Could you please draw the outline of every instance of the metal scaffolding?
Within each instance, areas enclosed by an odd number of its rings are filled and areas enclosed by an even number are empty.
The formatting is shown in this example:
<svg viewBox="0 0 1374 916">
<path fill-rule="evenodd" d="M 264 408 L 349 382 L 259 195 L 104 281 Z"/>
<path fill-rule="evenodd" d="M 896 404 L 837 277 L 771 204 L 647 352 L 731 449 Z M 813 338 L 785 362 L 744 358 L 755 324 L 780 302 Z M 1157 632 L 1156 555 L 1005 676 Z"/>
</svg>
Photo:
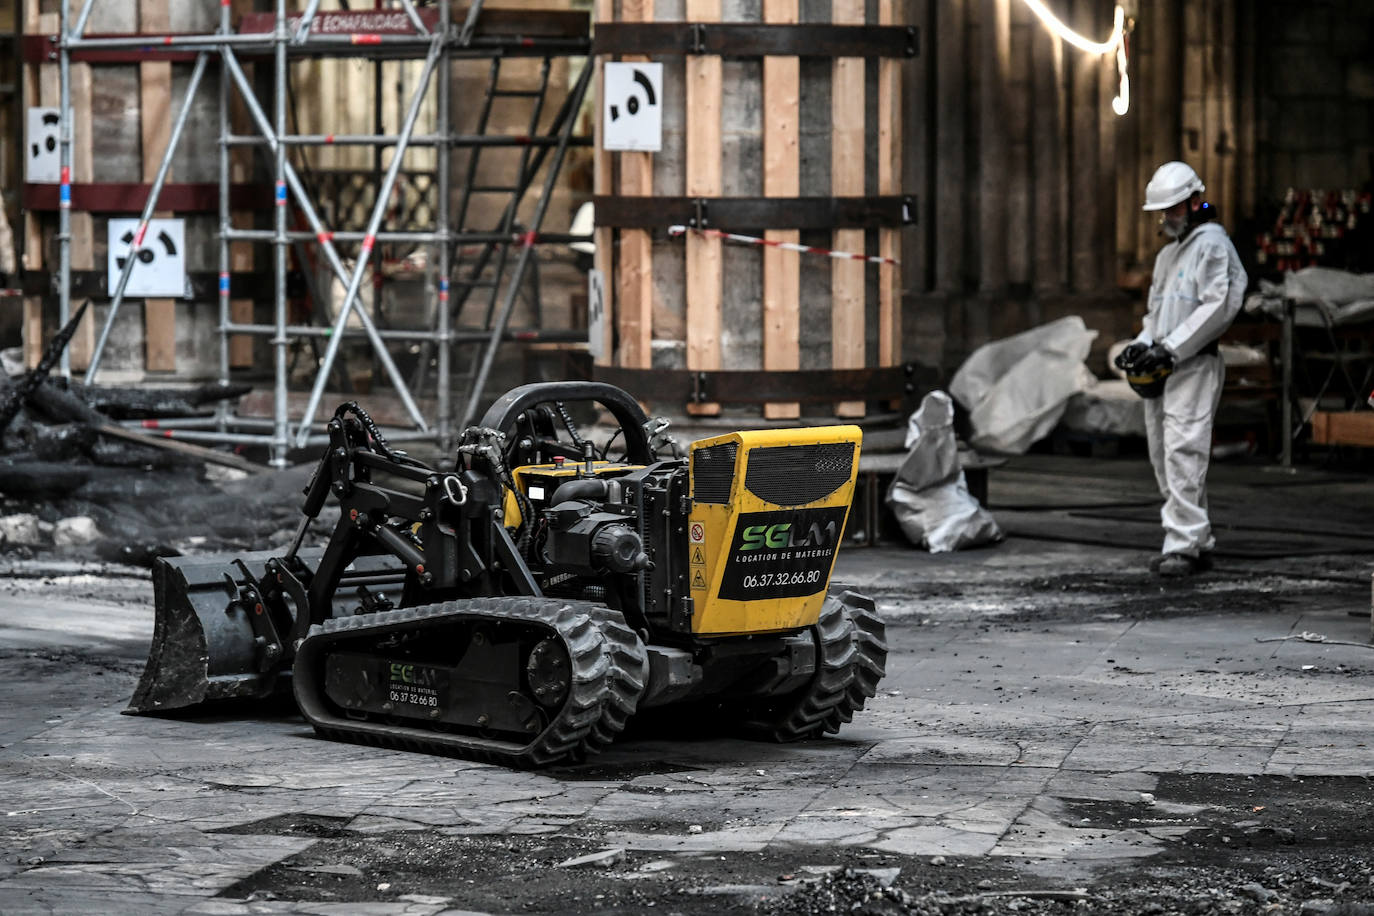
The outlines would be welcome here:
<svg viewBox="0 0 1374 916">
<path fill-rule="evenodd" d="M 94 382 L 133 267 L 206 70 L 216 60 L 220 67 L 218 168 L 219 216 L 218 339 L 221 384 L 230 384 L 230 336 L 267 336 L 273 351 L 273 419 L 238 418 L 224 409 L 217 417 L 162 422 L 164 434 L 193 441 L 267 446 L 274 465 L 285 465 L 288 451 L 328 442 L 316 416 L 345 339 L 365 338 L 414 427 L 389 434 L 398 440 L 425 438 L 449 445 L 455 432 L 452 398 L 454 346 L 479 346 L 480 357 L 471 360 L 465 404 L 457 429 L 473 418 L 501 342 L 508 338 L 511 314 L 538 245 L 587 241 L 590 237 L 540 232 L 567 149 L 590 142 L 572 133 L 593 69 L 585 66 L 550 126 L 542 135 L 538 130 L 551 58 L 588 55 L 589 36 L 504 35 L 481 29 L 483 0 L 472 0 L 462 23 L 453 22 L 449 2 L 421 10 L 410 0 L 394 0 L 407 25 L 365 33 L 315 29 L 329 14 L 319 14 L 320 0 L 310 0 L 302 12 L 288 13 L 286 0 L 276 0 L 273 15 L 234 32 L 229 4 L 221 1 L 217 31 L 200 35 L 86 37 L 84 32 L 96 0 L 85 0 L 73 24 L 69 0 L 60 0 L 60 51 L 59 319 L 65 325 L 71 310 L 71 201 L 72 125 L 70 65 L 74 53 L 155 48 L 197 53 L 192 76 L 142 213 L 85 377 Z M 373 60 L 420 59 L 424 65 L 397 134 L 371 134 L 332 136 L 288 132 L 289 61 L 294 57 L 346 55 Z M 421 328 L 379 328 L 359 294 L 377 243 L 429 245 L 437 268 L 437 294 L 431 322 Z M 327 144 L 373 146 L 377 186 L 366 225 L 361 231 L 328 226 L 289 154 L 290 150 Z M 291 252 L 312 244 L 346 292 L 333 325 L 289 323 L 287 284 Z M 232 321 L 230 244 L 236 241 L 273 245 L 273 323 L 261 324 Z M 258 147 L 270 158 L 275 216 L 271 230 L 233 225 L 230 206 L 230 149 L 239 146 Z M 408 146 L 436 149 L 434 226 L 422 229 L 384 230 L 383 226 Z M 497 88 L 502 58 L 544 57 L 541 86 L 528 133 L 518 137 L 485 133 L 493 97 L 519 94 Z M 454 59 L 491 58 L 491 82 L 475 135 L 452 134 L 450 93 Z M 303 414 L 292 419 L 288 404 L 289 351 L 294 341 L 322 339 L 326 345 Z M 482 149 L 521 147 L 518 175 L 513 184 L 497 189 L 478 187 L 476 161 Z M 473 194 L 495 189 L 511 195 L 497 225 L 483 232 L 468 228 L 468 204 Z M 456 226 L 451 213 L 450 157 L 454 148 L 471 148 Z M 246 57 L 272 62 L 270 112 L 259 100 L 242 62 Z M 413 384 L 408 384 L 386 344 L 422 344 L 422 359 Z M 462 307 L 475 287 L 492 289 L 482 322 L 461 325 Z M 235 93 L 245 107 L 257 133 L 241 137 L 231 131 L 230 104 Z M 433 83 L 438 102 L 434 134 L 416 134 L 420 111 Z M 434 416 L 425 417 L 414 395 L 424 385 L 432 362 L 435 387 Z M 517 225 L 517 212 L 542 169 L 542 188 L 528 225 Z M 470 245 L 480 253 L 457 274 L 455 298 L 449 301 L 457 253 Z M 358 246 L 351 269 L 338 249 L 341 243 Z M 309 229 L 289 229 L 292 207 Z M 542 339 L 583 338 L 581 334 L 552 332 Z M 382 148 L 393 150 L 384 173 L 380 168 Z M 508 269 L 510 249 L 519 249 L 513 269 Z M 70 377 L 70 363 L 64 353 L 61 371 Z"/>
</svg>

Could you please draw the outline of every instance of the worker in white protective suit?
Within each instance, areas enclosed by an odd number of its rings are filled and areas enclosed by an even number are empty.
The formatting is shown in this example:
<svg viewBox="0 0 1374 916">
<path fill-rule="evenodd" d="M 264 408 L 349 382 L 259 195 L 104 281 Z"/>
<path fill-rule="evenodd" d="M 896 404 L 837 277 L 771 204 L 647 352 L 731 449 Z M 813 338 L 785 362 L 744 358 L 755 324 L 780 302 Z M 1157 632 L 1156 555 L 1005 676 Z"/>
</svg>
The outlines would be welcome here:
<svg viewBox="0 0 1374 916">
<path fill-rule="evenodd" d="M 1213 424 L 1224 381 L 1224 365 L 1216 344 L 1241 308 L 1247 277 L 1234 247 L 1211 206 L 1202 199 L 1205 186 L 1191 167 L 1175 160 L 1158 167 L 1146 188 L 1144 210 L 1161 212 L 1161 231 L 1172 240 L 1157 254 L 1143 331 L 1116 359 L 1134 389 L 1145 398 L 1145 416 L 1150 458 L 1164 502 L 1161 515 L 1165 535 L 1161 554 L 1151 565 L 1156 574 L 1168 577 L 1187 576 L 1210 568 L 1215 542 L 1209 521 L 1205 481 L 1210 457 Z"/>
</svg>

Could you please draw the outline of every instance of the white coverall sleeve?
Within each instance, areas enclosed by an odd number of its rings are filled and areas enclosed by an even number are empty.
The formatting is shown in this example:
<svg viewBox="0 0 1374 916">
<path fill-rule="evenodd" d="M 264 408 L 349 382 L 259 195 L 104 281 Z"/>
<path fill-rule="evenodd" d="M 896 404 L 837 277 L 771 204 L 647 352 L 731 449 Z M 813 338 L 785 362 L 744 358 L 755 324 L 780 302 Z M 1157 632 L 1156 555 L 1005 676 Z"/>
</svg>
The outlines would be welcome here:
<svg viewBox="0 0 1374 916">
<path fill-rule="evenodd" d="M 1232 290 L 1229 272 L 1228 243 L 1210 242 L 1197 267 L 1197 287 L 1199 304 L 1184 321 L 1168 334 L 1163 342 L 1175 355 L 1180 362 L 1198 353 L 1202 348 L 1218 337 L 1228 328 L 1238 312 L 1243 300 L 1243 290 Z"/>
<path fill-rule="evenodd" d="M 1156 262 L 1155 270 L 1152 276 L 1151 283 L 1146 295 L 1146 313 L 1142 321 L 1142 329 L 1132 342 L 1139 343 L 1149 346 L 1154 344 L 1153 327 L 1153 305 L 1156 301 L 1155 296 L 1156 288 L 1159 284 L 1158 262 Z"/>
</svg>

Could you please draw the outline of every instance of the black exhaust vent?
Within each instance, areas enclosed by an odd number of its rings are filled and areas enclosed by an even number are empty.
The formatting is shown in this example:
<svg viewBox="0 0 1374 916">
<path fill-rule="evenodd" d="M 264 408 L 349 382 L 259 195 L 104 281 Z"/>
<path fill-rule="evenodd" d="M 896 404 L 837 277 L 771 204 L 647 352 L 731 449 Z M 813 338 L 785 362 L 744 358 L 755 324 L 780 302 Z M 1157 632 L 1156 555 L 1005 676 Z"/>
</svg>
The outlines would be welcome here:
<svg viewBox="0 0 1374 916">
<path fill-rule="evenodd" d="M 753 449 L 749 453 L 745 484 L 748 490 L 765 501 L 778 506 L 794 506 L 807 504 L 824 498 L 840 488 L 849 478 L 853 468 L 855 443 L 843 442 Z"/>
<path fill-rule="evenodd" d="M 693 452 L 692 475 L 694 501 L 702 503 L 728 504 L 730 495 L 738 447 L 737 443 L 729 442 L 697 449 Z"/>
</svg>

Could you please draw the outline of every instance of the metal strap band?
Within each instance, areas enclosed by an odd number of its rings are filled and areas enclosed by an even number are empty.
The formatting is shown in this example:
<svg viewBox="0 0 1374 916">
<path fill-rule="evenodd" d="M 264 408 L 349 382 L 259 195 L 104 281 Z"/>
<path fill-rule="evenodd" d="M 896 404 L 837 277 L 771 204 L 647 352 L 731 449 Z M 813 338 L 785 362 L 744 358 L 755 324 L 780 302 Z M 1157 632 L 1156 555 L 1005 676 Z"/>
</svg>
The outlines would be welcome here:
<svg viewBox="0 0 1374 916">
<path fill-rule="evenodd" d="M 640 23 L 598 23 L 592 45 L 594 54 L 703 55 L 750 58 L 769 56 L 791 56 L 821 58 L 848 57 L 916 57 L 919 50 L 919 30 L 913 26 L 882 26 L 815 24 L 693 23 L 687 22 Z"/>
</svg>

